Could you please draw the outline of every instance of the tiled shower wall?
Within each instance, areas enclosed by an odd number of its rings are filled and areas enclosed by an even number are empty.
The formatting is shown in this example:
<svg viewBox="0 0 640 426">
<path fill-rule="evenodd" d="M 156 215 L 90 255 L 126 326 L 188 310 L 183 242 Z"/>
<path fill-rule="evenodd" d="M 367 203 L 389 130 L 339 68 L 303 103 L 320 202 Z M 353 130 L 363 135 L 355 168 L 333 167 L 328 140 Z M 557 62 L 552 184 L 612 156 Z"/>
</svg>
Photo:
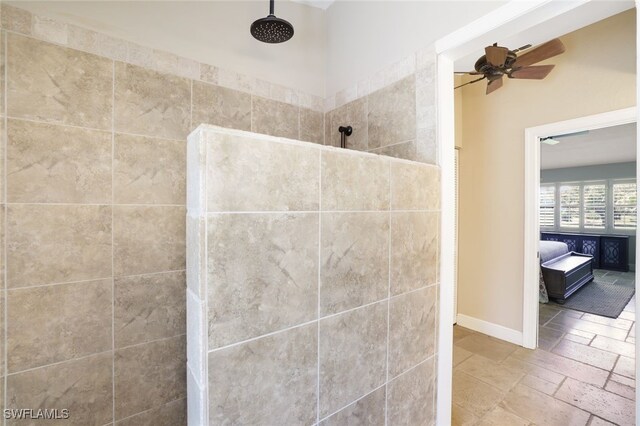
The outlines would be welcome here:
<svg viewBox="0 0 640 426">
<path fill-rule="evenodd" d="M 293 425 L 302 424 L 352 424 L 429 425 L 435 422 L 435 367 L 438 281 L 439 169 L 435 166 L 202 125 L 189 138 L 188 159 L 188 348 L 189 424 L 244 424 Z"/>
<path fill-rule="evenodd" d="M 185 179 L 186 134 L 202 122 L 323 143 L 323 113 L 210 83 L 158 71 L 61 45 L 83 45 L 71 28 L 33 20 L 28 13 L 3 5 L 1 42 L 2 132 L 2 220 L 4 236 L 2 260 L 6 259 L 2 297 L 2 346 L 0 400 L 7 408 L 69 408 L 71 417 L 69 424 L 177 425 L 186 423 Z M 56 43 L 41 41 L 42 36 Z"/>
<path fill-rule="evenodd" d="M 337 126 L 351 123 L 355 130 L 348 147 L 426 162 L 436 163 L 432 54 L 417 56 L 409 73 L 392 71 L 382 83 L 359 84 L 360 121 L 343 122 L 334 118 L 358 108 L 351 106 L 322 114 L 318 100 L 306 94 L 120 40 L 35 15 L 3 4 L 1 8 L 0 59 L 0 127 L 1 142 L 0 203 L 2 245 L 0 285 L 0 407 L 40 407 L 72 409 L 71 424 L 99 423 L 174 425 L 185 423 L 185 278 L 184 267 L 185 139 L 190 130 L 203 122 L 319 143 L 336 144 Z M 357 96 L 339 96 L 341 104 Z M 396 108 L 390 108 L 385 100 L 392 100 Z"/>
<path fill-rule="evenodd" d="M 339 126 L 353 126 L 353 133 L 347 140 L 347 148 L 432 164 L 438 164 L 438 157 L 436 135 L 436 93 L 435 89 L 436 55 L 432 48 L 428 48 L 387 69 L 377 73 L 353 87 L 339 93 L 328 102 L 330 109 L 325 115 L 325 143 L 334 146 L 340 146 L 340 135 L 337 130 Z M 338 108 L 332 108 L 337 102 Z"/>
</svg>

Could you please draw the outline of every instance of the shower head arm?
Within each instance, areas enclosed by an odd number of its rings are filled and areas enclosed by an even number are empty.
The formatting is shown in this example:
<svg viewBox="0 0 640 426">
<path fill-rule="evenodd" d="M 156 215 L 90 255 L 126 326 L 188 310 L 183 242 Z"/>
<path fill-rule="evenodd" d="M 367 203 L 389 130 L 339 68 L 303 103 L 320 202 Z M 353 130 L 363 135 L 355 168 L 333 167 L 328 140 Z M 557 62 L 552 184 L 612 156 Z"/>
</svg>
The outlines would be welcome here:
<svg viewBox="0 0 640 426">
<path fill-rule="evenodd" d="M 272 15 L 274 15 L 274 4 L 275 0 L 270 0 L 270 10 L 269 14 Z"/>
</svg>

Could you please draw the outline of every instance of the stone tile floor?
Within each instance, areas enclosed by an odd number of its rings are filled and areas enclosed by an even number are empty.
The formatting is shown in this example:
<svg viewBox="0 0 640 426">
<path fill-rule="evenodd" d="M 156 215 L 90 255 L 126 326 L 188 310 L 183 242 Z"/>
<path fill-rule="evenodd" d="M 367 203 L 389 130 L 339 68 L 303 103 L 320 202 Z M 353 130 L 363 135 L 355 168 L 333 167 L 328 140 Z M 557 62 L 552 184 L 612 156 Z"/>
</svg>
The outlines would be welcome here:
<svg viewBox="0 0 640 426">
<path fill-rule="evenodd" d="M 541 425 L 548 426 L 591 425 L 635 425 L 635 337 L 635 295 L 617 319 L 613 319 L 563 308 L 557 305 L 540 305 L 539 327 L 539 348 L 533 351 L 454 325 L 453 386 L 453 425 Z M 604 279 L 634 279 L 634 273 L 596 271 Z"/>
</svg>

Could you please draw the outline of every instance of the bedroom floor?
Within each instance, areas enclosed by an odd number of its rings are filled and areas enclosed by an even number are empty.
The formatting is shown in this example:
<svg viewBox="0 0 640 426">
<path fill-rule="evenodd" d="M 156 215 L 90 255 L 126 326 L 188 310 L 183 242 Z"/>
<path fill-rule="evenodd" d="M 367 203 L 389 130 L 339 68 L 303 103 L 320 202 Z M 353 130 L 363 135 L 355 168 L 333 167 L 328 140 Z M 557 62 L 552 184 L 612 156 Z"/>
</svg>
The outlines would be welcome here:
<svg viewBox="0 0 640 426">
<path fill-rule="evenodd" d="M 603 425 L 635 425 L 635 345 L 635 295 L 617 319 L 613 319 L 566 309 L 556 305 L 540 305 L 539 348 L 533 351 L 454 325 L 453 421 L 454 425 Z M 634 279 L 634 273 L 617 273 L 624 279 Z"/>
</svg>

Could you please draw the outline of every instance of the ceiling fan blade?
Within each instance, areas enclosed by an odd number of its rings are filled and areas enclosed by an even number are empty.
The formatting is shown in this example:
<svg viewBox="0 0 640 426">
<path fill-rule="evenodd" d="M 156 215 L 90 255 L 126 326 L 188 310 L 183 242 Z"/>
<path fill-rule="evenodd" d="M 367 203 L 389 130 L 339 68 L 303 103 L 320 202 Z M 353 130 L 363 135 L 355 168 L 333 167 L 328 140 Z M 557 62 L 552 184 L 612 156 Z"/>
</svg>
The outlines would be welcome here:
<svg viewBox="0 0 640 426">
<path fill-rule="evenodd" d="M 487 46 L 485 50 L 486 59 L 488 63 L 496 67 L 500 67 L 504 66 L 508 53 L 508 49 L 504 47 L 496 46 Z"/>
<path fill-rule="evenodd" d="M 560 39 L 554 39 L 550 41 L 532 49 L 523 54 L 518 56 L 513 66 L 514 67 L 522 67 L 531 65 L 542 61 L 560 54 L 565 51 L 565 47 Z"/>
<path fill-rule="evenodd" d="M 551 71 L 555 65 L 542 65 L 538 66 L 531 66 L 518 69 L 512 71 L 509 75 L 510 78 L 521 79 L 544 79 Z"/>
<path fill-rule="evenodd" d="M 473 71 L 469 71 L 471 72 L 454 72 L 454 74 L 467 75 L 480 75 L 484 74 L 479 72 Z"/>
<path fill-rule="evenodd" d="M 482 77 L 474 80 L 473 80 L 455 87 L 454 86 L 454 90 L 467 85 L 483 80 L 487 77 L 485 76 Z"/>
<path fill-rule="evenodd" d="M 487 85 L 486 94 L 487 95 L 502 87 L 503 83 L 503 80 L 501 76 L 500 78 L 489 82 Z"/>
</svg>

